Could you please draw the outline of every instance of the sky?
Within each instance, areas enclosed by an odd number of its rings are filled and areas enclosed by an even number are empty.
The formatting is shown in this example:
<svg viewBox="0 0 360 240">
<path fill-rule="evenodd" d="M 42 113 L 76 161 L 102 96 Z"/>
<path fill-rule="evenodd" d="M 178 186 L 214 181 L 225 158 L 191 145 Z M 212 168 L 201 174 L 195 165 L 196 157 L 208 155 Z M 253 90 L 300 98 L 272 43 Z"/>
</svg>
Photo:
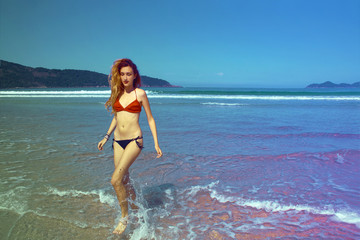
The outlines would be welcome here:
<svg viewBox="0 0 360 240">
<path fill-rule="evenodd" d="M 187 87 L 228 87 L 301 88 L 313 83 L 320 83 L 326 81 L 351 83 L 360 81 L 360 0 L 354 0 L 200 0 L 101 0 L 0 0 L 0 59 L 32 67 L 43 67 L 53 69 L 76 69 L 93 71 L 109 74 L 113 61 L 120 58 L 131 58 L 140 69 L 140 74 L 166 80 L 172 84 Z"/>
</svg>

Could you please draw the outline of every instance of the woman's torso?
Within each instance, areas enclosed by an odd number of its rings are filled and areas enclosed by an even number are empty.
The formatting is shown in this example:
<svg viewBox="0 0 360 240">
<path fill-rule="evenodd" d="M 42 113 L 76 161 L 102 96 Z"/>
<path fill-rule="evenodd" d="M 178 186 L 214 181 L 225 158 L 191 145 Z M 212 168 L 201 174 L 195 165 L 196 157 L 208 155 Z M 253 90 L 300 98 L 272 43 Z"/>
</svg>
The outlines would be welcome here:
<svg viewBox="0 0 360 240">
<path fill-rule="evenodd" d="M 116 103 L 116 104 L 120 110 L 115 113 L 116 121 L 117 121 L 116 128 L 114 132 L 114 138 L 117 140 L 129 139 L 134 138 L 138 136 L 142 136 L 142 132 L 139 123 L 139 119 L 141 108 L 140 102 L 138 100 L 136 93 L 134 90 L 135 94 L 135 99 L 128 104 L 123 107 L 123 105 L 119 102 Z M 134 105 L 138 105 L 137 108 L 139 112 L 134 112 L 128 111 L 128 107 L 134 107 Z M 120 101 L 123 100 L 122 98 Z"/>
</svg>

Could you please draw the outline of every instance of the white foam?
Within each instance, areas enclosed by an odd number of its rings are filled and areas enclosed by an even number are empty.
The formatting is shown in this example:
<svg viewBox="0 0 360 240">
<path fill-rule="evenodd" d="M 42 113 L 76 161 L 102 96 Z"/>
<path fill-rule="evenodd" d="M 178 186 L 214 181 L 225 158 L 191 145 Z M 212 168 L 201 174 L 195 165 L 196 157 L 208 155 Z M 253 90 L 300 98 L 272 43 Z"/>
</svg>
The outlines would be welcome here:
<svg viewBox="0 0 360 240">
<path fill-rule="evenodd" d="M 207 103 L 202 103 L 200 104 L 207 105 L 212 105 L 227 106 L 242 106 L 247 105 L 249 104 L 235 103 L 229 103 L 213 102 L 205 102 Z"/>
<path fill-rule="evenodd" d="M 149 98 L 155 98 L 178 99 L 204 99 L 237 100 L 299 100 L 303 101 L 316 100 L 341 101 L 360 101 L 360 96 L 296 96 L 258 95 L 216 95 L 194 94 L 164 94 L 160 92 L 155 91 L 145 90 Z M 7 91 L 0 91 L 0 97 L 24 97 L 59 98 L 66 97 L 89 98 L 108 98 L 110 95 L 110 90 L 65 90 L 61 91 L 51 90 L 37 90 L 21 91 L 9 90 Z M 221 103 L 215 103 L 218 104 L 223 104 Z"/>
<path fill-rule="evenodd" d="M 52 187 L 48 187 L 48 190 L 50 194 L 58 195 L 58 196 L 62 197 L 66 196 L 75 197 L 79 197 L 84 195 L 88 196 L 93 195 L 98 196 L 99 201 L 104 204 L 107 204 L 111 206 L 115 206 L 116 205 L 114 196 L 105 193 L 105 191 L 101 190 L 86 191 L 72 190 L 59 190 L 56 188 Z"/>
<path fill-rule="evenodd" d="M 148 97 L 155 98 L 163 98 L 186 99 L 216 99 L 239 100 L 277 100 L 275 101 L 282 100 L 302 100 L 300 101 L 309 100 L 321 100 L 344 101 L 360 101 L 360 97 L 354 96 L 298 96 L 277 96 L 271 95 L 267 96 L 247 95 L 193 95 L 163 94 L 159 94 L 157 95 L 153 95 Z"/>
<path fill-rule="evenodd" d="M 134 217 L 138 220 L 137 221 L 139 224 L 133 231 L 130 237 L 130 240 L 145 239 L 158 239 L 156 236 L 154 227 L 152 223 L 153 215 L 154 213 L 149 209 L 148 209 L 143 205 L 139 202 L 135 203 L 139 208 L 138 212 L 133 212 L 130 216 L 130 217 Z M 118 219 L 114 222 L 118 222 L 119 219 Z"/>
<path fill-rule="evenodd" d="M 337 153 L 337 157 L 335 161 L 336 162 L 341 164 L 345 162 L 344 159 L 343 155 L 342 157 L 339 153 Z"/>
<path fill-rule="evenodd" d="M 220 182 L 218 181 L 216 181 L 214 182 L 204 186 L 200 186 L 200 185 L 193 186 L 190 188 L 189 195 L 193 196 L 192 197 L 196 195 L 199 191 L 204 190 L 213 191 L 212 188 Z"/>
<path fill-rule="evenodd" d="M 360 228 L 360 217 L 357 213 L 344 210 L 344 211 L 337 212 L 335 213 L 333 218 L 331 219 L 338 221 L 354 224 L 359 228 Z"/>
<path fill-rule="evenodd" d="M 26 97 L 47 98 L 64 98 L 68 97 L 85 98 L 107 98 L 110 96 L 111 92 L 110 90 L 69 90 L 65 91 L 47 90 L 40 90 L 18 91 L 12 91 L 8 90 L 10 91 L 0 91 L 0 97 Z M 156 94 L 156 92 L 146 90 L 146 93 L 150 95 L 152 94 Z"/>
<path fill-rule="evenodd" d="M 95 91 L 83 90 L 75 91 L 77 90 L 69 91 L 49 91 L 39 90 L 37 91 L 0 91 L 0 95 L 74 95 L 93 94 L 97 94 L 95 95 L 101 94 L 105 94 L 109 95 L 110 94 L 110 90 L 99 90 Z"/>
<path fill-rule="evenodd" d="M 275 201 L 245 199 L 240 197 L 226 196 L 217 192 L 214 188 L 220 181 L 216 181 L 205 186 L 193 186 L 189 189 L 187 189 L 192 197 L 198 192 L 202 190 L 208 190 L 210 193 L 210 197 L 215 199 L 222 203 L 231 202 L 244 207 L 250 207 L 258 209 L 263 209 L 269 212 L 285 212 L 290 210 L 299 211 L 297 212 L 304 211 L 316 214 L 333 216 L 332 219 L 343 222 L 353 224 L 360 228 L 360 215 L 352 210 L 346 209 L 340 210 L 336 210 L 330 205 L 321 207 L 322 208 L 299 204 L 295 204 L 284 205 Z"/>
<path fill-rule="evenodd" d="M 27 198 L 29 194 L 29 192 L 26 187 L 22 186 L 18 186 L 8 191 L 0 193 L 0 209 L 13 211 L 21 215 L 27 212 L 28 207 L 27 203 Z"/>
<path fill-rule="evenodd" d="M 12 95 L 0 94 L 0 98 L 12 98 L 16 97 L 27 98 L 67 98 L 71 97 L 82 98 L 107 98 L 110 96 L 108 95 L 99 95 L 101 94 L 94 95 L 84 94 L 80 95 L 66 94 L 61 95 L 55 94 L 22 94 Z"/>
</svg>

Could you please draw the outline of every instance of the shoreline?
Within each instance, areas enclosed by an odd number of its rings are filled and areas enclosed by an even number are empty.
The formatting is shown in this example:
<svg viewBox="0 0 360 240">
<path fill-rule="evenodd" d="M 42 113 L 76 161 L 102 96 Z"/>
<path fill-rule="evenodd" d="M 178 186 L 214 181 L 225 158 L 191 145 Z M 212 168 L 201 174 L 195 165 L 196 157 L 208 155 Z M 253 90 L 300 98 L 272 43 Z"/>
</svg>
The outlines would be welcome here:
<svg viewBox="0 0 360 240">
<path fill-rule="evenodd" d="M 58 88 L 65 89 L 69 89 L 86 88 L 107 88 L 111 89 L 110 88 L 109 86 L 102 85 L 104 86 L 87 86 L 69 87 L 49 87 L 45 86 L 33 87 L 24 87 L 6 88 L 0 88 L 0 91 L 5 90 L 15 90 L 32 89 L 60 89 Z M 144 86 L 139 87 L 142 88 L 183 88 L 185 87 L 173 85 L 169 86 L 150 86 L 146 85 Z"/>
</svg>

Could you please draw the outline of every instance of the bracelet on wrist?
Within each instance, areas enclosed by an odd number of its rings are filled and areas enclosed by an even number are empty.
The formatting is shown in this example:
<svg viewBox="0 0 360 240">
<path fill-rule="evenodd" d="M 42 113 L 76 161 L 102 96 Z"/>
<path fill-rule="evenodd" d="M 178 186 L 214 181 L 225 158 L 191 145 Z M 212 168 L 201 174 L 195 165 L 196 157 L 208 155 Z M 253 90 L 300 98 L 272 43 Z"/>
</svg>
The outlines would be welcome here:
<svg viewBox="0 0 360 240">
<path fill-rule="evenodd" d="M 107 134 L 103 137 L 108 140 L 110 136 L 111 135 Z"/>
</svg>

